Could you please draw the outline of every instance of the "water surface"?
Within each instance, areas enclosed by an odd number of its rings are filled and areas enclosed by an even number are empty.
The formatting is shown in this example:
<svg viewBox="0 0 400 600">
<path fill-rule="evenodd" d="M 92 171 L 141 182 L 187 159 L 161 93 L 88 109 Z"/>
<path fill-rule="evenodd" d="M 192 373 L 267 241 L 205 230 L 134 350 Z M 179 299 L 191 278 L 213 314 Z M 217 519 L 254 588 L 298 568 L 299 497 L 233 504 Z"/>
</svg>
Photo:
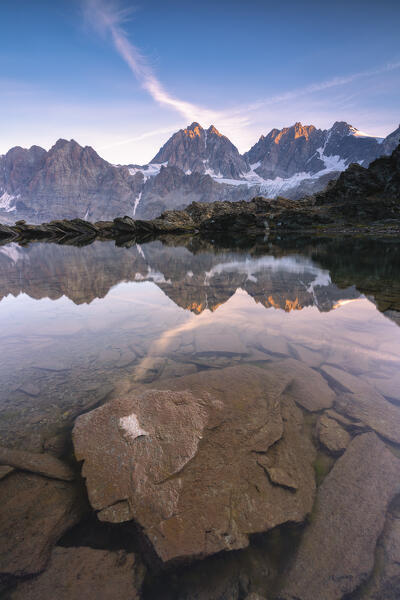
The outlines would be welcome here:
<svg viewBox="0 0 400 600">
<path fill-rule="evenodd" d="M 1 349 L 0 428 L 1 444 L 36 451 L 51 449 L 63 439 L 68 449 L 69 433 L 75 418 L 80 414 L 104 402 L 115 386 L 126 380 L 157 385 L 158 381 L 211 369 L 247 363 L 258 365 L 277 362 L 290 356 L 321 373 L 327 364 L 350 374 L 375 389 L 395 407 L 400 401 L 400 286 L 398 246 L 395 241 L 373 241 L 348 240 L 341 242 L 283 243 L 279 246 L 259 246 L 246 249 L 214 249 L 209 245 L 190 241 L 181 246 L 169 246 L 156 242 L 124 248 L 109 242 L 97 242 L 82 248 L 37 243 L 23 248 L 13 244 L 0 247 L 0 337 Z"/>
</svg>

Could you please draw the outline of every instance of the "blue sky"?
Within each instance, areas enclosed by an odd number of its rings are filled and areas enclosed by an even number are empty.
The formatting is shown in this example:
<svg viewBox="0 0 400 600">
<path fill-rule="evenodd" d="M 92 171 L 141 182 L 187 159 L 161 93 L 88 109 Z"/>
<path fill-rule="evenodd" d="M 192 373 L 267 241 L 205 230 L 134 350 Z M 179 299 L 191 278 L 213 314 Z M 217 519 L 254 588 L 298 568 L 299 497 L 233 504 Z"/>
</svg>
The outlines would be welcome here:
<svg viewBox="0 0 400 600">
<path fill-rule="evenodd" d="M 180 0 L 131 2 L 98 0 L 0 0 L 0 154 L 15 145 L 29 146 L 35 144 L 48 148 L 60 137 L 73 138 L 83 145 L 91 145 L 106 159 L 116 163 L 148 162 L 173 132 L 194 120 L 207 127 L 212 123 L 244 152 L 272 128 L 290 125 L 297 121 L 327 129 L 336 120 L 345 120 L 367 133 L 384 136 L 396 128 L 400 121 L 400 2 L 388 0 L 379 2 L 353 0 L 330 2 L 313 1 L 271 2 L 258 0 L 185 2 Z"/>
</svg>

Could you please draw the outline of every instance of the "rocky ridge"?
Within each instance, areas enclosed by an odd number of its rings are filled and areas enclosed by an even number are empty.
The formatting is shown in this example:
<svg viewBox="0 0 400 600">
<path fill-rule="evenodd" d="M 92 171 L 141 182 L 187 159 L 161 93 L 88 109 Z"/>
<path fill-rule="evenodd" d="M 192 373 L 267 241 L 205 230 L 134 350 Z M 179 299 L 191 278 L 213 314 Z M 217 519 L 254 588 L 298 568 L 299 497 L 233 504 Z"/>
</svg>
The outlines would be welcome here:
<svg viewBox="0 0 400 600">
<path fill-rule="evenodd" d="M 37 223 L 44 220 L 82 218 L 93 220 L 112 219 L 121 214 L 150 219 L 167 209 L 182 209 L 193 201 L 207 202 L 248 200 L 260 194 L 272 197 L 283 194 L 292 199 L 321 190 L 353 161 L 365 166 L 377 157 L 391 153 L 400 139 L 400 128 L 382 140 L 365 135 L 346 123 L 336 122 L 329 131 L 299 124 L 280 130 L 275 129 L 258 141 L 246 154 L 240 155 L 236 147 L 212 125 L 205 130 L 196 122 L 172 136 L 148 165 L 113 165 L 104 160 L 90 147 L 81 147 L 77 142 L 60 139 L 48 152 L 36 145 L 27 150 L 16 146 L 0 157 L 0 220 L 11 222 L 22 218 Z"/>
<path fill-rule="evenodd" d="M 382 220 L 400 220 L 400 144 L 392 154 L 375 160 L 366 168 L 353 163 L 334 181 L 329 184 L 324 191 L 295 201 L 279 197 L 273 200 L 257 196 L 250 201 L 204 203 L 194 202 L 185 209 L 166 211 L 157 218 L 149 221 L 134 219 L 128 216 L 115 218 L 113 222 L 97 222 L 93 224 L 81 219 L 53 221 L 42 225 L 28 225 L 23 221 L 18 221 L 14 226 L 0 225 L 0 238 L 19 239 L 62 238 L 70 235 L 111 238 L 123 235 L 134 237 L 174 233 L 200 233 L 206 235 L 259 235 L 284 230 L 307 231 L 334 226 L 339 227 L 349 223 L 366 225 Z"/>
<path fill-rule="evenodd" d="M 197 172 L 203 174 L 209 172 L 228 179 L 240 179 L 243 174 L 249 171 L 248 161 L 240 155 L 236 147 L 212 125 L 206 131 L 198 123 L 194 122 L 185 129 L 179 131 L 171 137 L 152 160 L 150 164 L 167 163 L 168 166 L 176 166 L 186 173 Z"/>
<path fill-rule="evenodd" d="M 245 237 L 269 235 L 284 231 L 312 231 L 331 228 L 344 230 L 347 225 L 370 225 L 375 222 L 391 220 L 398 223 L 400 218 L 400 145 L 390 156 L 378 159 L 366 168 L 353 164 L 342 173 L 337 181 L 328 185 L 325 191 L 298 201 L 293 201 L 283 198 L 272 200 L 257 196 L 250 201 L 203 203 L 194 202 L 183 211 L 166 211 L 157 218 L 149 221 L 135 220 L 128 216 L 116 218 L 111 222 L 97 222 L 93 224 L 81 219 L 54 221 L 35 226 L 18 220 L 14 226 L 0 225 L 0 238 L 13 240 L 28 239 L 67 240 L 75 236 L 90 239 L 128 237 L 140 240 L 150 236 L 178 233 L 199 233 L 205 236 Z"/>
</svg>

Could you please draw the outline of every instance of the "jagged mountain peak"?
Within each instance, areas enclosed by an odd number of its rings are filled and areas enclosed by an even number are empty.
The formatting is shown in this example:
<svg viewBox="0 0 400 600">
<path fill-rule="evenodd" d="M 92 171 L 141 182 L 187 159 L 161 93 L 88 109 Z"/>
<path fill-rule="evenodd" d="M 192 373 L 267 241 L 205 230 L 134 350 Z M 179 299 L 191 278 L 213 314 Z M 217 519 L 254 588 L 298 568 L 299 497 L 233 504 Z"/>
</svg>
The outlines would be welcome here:
<svg viewBox="0 0 400 600">
<path fill-rule="evenodd" d="M 333 134 L 342 135 L 340 136 L 355 135 L 360 135 L 361 133 L 357 128 L 350 124 L 344 121 L 336 121 L 333 125 L 329 131 Z"/>
<path fill-rule="evenodd" d="M 207 131 L 207 134 L 211 135 L 215 135 L 219 137 L 226 137 L 218 131 L 214 125 L 210 125 L 210 126 Z"/>
<path fill-rule="evenodd" d="M 336 135 L 344 137 L 347 136 L 351 136 L 359 138 L 364 138 L 378 141 L 383 139 L 361 131 L 352 125 L 344 121 L 336 121 L 328 132 L 332 135 Z"/>
<path fill-rule="evenodd" d="M 193 122 L 192 124 L 186 127 L 183 131 L 185 135 L 190 137 L 201 136 L 203 135 L 204 131 L 203 127 L 198 123 L 197 122 Z M 173 134 L 176 135 L 178 134 Z"/>
<path fill-rule="evenodd" d="M 227 137 L 222 135 L 212 123 L 207 130 L 201 126 L 198 122 L 193 122 L 182 130 L 184 134 L 190 137 L 198 136 L 200 137 L 207 133 L 207 135 L 215 135 L 219 137 Z M 180 134 L 178 133 L 173 135 Z"/>
<path fill-rule="evenodd" d="M 336 121 L 330 129 L 318 129 L 313 125 L 304 125 L 299 121 L 288 127 L 273 129 L 266 135 L 262 135 L 252 149 L 242 157 L 228 138 L 211 125 L 206 129 L 196 121 L 176 132 L 164 145 L 148 166 L 115 166 L 102 159 L 91 146 L 81 146 L 76 140 L 60 138 L 49 151 L 34 145 L 29 149 L 16 146 L 0 157 L 0 214 L 35 220 L 81 217 L 99 219 L 107 219 L 123 214 L 151 218 L 169 208 L 183 207 L 192 201 L 245 200 L 259 194 L 272 198 L 281 195 L 295 199 L 320 190 L 352 162 L 366 166 L 379 156 L 391 153 L 400 140 L 400 127 L 382 140 L 363 133 L 345 121 Z"/>
<path fill-rule="evenodd" d="M 178 167 L 187 174 L 192 173 L 207 173 L 231 179 L 240 179 L 243 173 L 249 170 L 247 162 L 227 137 L 221 134 L 213 124 L 206 130 L 196 121 L 187 127 L 178 131 L 164 144 L 151 163 L 156 164 L 165 164 Z"/>
<path fill-rule="evenodd" d="M 54 151 L 65 149 L 78 149 L 96 154 L 97 153 L 92 146 L 83 146 L 74 139 L 67 140 L 63 138 L 59 138 L 54 145 L 50 148 L 49 152 Z"/>
<path fill-rule="evenodd" d="M 52 147 L 51 149 L 58 149 L 63 148 L 68 146 L 71 147 L 81 147 L 79 143 L 77 141 L 73 139 L 69 140 L 63 138 L 59 138 L 56 142 Z"/>
<path fill-rule="evenodd" d="M 309 139 L 310 135 L 315 131 L 316 131 L 316 127 L 312 125 L 304 125 L 300 122 L 296 122 L 293 126 L 284 128 L 277 134 L 274 140 L 276 144 L 280 142 L 282 138 L 287 137 L 295 139 L 302 137 Z"/>
<path fill-rule="evenodd" d="M 47 160 L 52 162 L 57 161 L 64 157 L 64 160 L 70 161 L 71 167 L 79 161 L 88 162 L 106 167 L 114 168 L 109 163 L 99 156 L 99 154 L 90 146 L 81 146 L 75 139 L 68 140 L 60 138 L 50 149 L 47 155 Z"/>
</svg>

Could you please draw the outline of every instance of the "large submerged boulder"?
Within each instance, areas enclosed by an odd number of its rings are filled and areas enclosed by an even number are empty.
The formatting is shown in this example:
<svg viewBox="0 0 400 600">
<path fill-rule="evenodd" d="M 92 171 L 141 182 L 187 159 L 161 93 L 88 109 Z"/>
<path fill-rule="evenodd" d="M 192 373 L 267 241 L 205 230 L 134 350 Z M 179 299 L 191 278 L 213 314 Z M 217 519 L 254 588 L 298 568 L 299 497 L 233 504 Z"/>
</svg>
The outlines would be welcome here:
<svg viewBox="0 0 400 600">
<path fill-rule="evenodd" d="M 363 600 L 397 600 L 400 596 L 400 515 L 398 510 L 396 514 L 389 514 L 387 517 L 384 530 L 377 549 L 377 567 L 374 571 L 371 579 L 367 584 L 362 596 Z"/>
<path fill-rule="evenodd" d="M 37 475 L 15 472 L 7 476 L 0 484 L 0 579 L 6 579 L 12 576 L 23 577 L 37 573 L 44 569 L 49 559 L 52 548 L 65 531 L 77 523 L 85 513 L 87 506 L 80 489 L 72 483 L 45 478 Z"/>
<path fill-rule="evenodd" d="M 222 550 L 232 550 L 248 546 L 250 534 L 266 531 L 286 522 L 302 522 L 311 510 L 315 493 L 314 466 L 315 450 L 304 425 L 302 412 L 290 398 L 285 398 L 283 392 L 291 380 L 291 373 L 250 366 L 205 371 L 175 379 L 159 382 L 157 390 L 136 389 L 77 419 L 73 433 L 76 458 L 83 462 L 82 474 L 86 479 L 89 499 L 100 519 L 115 522 L 136 520 L 163 562 L 204 557 Z"/>
<path fill-rule="evenodd" d="M 141 587 L 145 572 L 143 566 L 134 554 L 125 552 L 121 550 L 114 552 L 86 547 L 71 548 L 57 547 L 52 552 L 48 568 L 36 578 L 22 583 L 10 594 L 10 600 L 74 600 L 113 600 L 117 597 L 132 600 L 139 600 Z"/>
<path fill-rule="evenodd" d="M 287 583 L 279 598 L 287 600 L 336 600 L 346 597 L 367 579 L 373 568 L 376 543 L 384 527 L 386 512 L 391 501 L 400 490 L 400 462 L 377 436 L 372 432 L 357 436 L 349 445 L 344 454 L 338 460 L 320 488 L 310 526 L 305 532 L 293 565 L 286 577 Z"/>
</svg>

